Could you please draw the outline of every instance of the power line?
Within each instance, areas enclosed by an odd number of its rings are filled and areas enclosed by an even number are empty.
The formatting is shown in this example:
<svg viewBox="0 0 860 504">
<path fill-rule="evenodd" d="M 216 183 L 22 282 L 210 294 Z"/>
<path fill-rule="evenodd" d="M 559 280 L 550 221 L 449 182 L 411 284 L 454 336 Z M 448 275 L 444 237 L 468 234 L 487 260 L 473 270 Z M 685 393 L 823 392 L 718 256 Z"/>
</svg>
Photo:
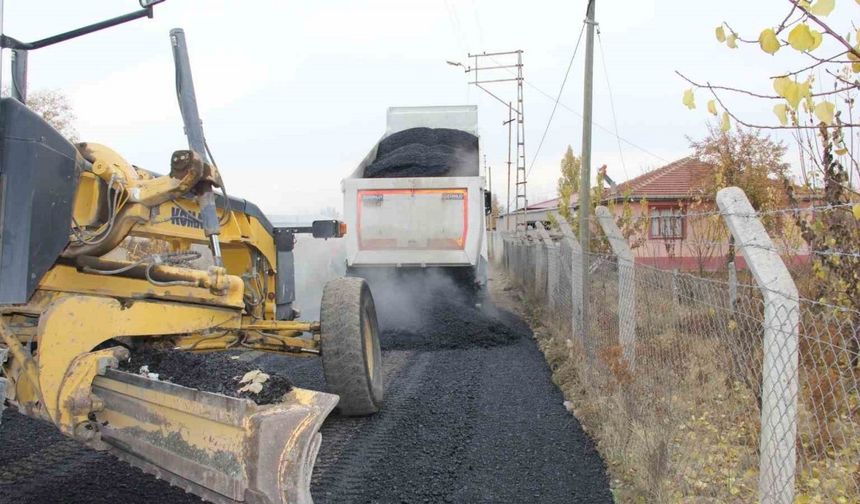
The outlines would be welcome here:
<svg viewBox="0 0 860 504">
<path fill-rule="evenodd" d="M 611 135 L 616 137 L 621 141 L 634 148 L 659 160 L 668 164 L 669 160 L 625 138 L 618 135 L 613 131 L 597 122 L 592 120 L 591 124 Z M 525 84 L 545 97 L 555 102 L 556 98 L 527 79 L 522 79 Z M 580 118 L 582 118 L 582 114 L 578 111 L 567 105 L 559 100 L 557 105 L 568 111 Z M 513 71 L 507 71 L 513 75 Z M 494 62 L 499 63 L 491 58 Z"/>
<path fill-rule="evenodd" d="M 623 142 L 649 155 L 666 163 L 670 162 L 669 160 L 640 146 L 625 138 L 617 135 L 610 129 L 592 120 L 592 125 L 616 137 Z M 524 79 L 524 83 L 542 95 L 552 100 L 556 100 L 550 94 L 539 88 L 528 80 Z M 582 119 L 581 113 L 562 102 L 559 101 L 559 106 L 573 113 Z"/>
<path fill-rule="evenodd" d="M 550 115 L 538 146 L 533 157 L 527 173 L 529 177 L 531 173 L 546 137 L 557 109 L 572 66 L 580 45 L 586 24 L 584 21 L 572 54 L 562 82 L 558 94 L 556 98 Z"/>
<path fill-rule="evenodd" d="M 459 19 L 456 14 L 455 8 L 451 6 L 447 0 L 443 0 L 444 5 L 451 25 L 455 40 L 457 44 L 463 52 L 468 52 L 469 48 L 463 35 L 462 28 L 459 22 Z"/>
<path fill-rule="evenodd" d="M 472 0 L 473 11 L 474 19 L 478 32 L 479 36 L 479 40 L 481 47 L 485 47 L 483 29 L 479 17 L 479 13 L 478 6 L 476 0 Z"/>
<path fill-rule="evenodd" d="M 614 104 L 614 100 L 608 72 L 604 54 L 605 52 L 602 43 L 601 31 L 598 26 L 597 33 L 598 45 L 600 49 L 601 60 L 608 91 L 615 132 L 615 136 L 617 141 L 620 159 L 625 178 L 629 180 L 629 176 L 626 169 L 620 137 L 618 134 L 618 124 L 616 110 Z"/>
</svg>

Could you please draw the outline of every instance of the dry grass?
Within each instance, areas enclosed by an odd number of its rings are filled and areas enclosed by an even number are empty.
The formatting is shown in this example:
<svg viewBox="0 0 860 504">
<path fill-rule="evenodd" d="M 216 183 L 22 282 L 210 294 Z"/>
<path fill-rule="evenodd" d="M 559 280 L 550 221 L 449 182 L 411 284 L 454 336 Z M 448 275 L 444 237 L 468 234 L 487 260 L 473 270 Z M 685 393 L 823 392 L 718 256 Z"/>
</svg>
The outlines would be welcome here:
<svg viewBox="0 0 860 504">
<path fill-rule="evenodd" d="M 760 328 L 737 317 L 732 318 L 692 302 L 680 313 L 658 308 L 669 302 L 653 289 L 639 305 L 636 318 L 639 323 L 636 370 L 630 369 L 617 346 L 603 344 L 597 361 L 588 367 L 582 351 L 566 329 L 557 328 L 541 310 L 543 303 L 532 296 L 523 296 L 522 303 L 557 383 L 570 405 L 571 410 L 594 439 L 607 464 L 612 480 L 612 490 L 618 502 L 649 503 L 745 503 L 758 501 L 759 396 L 761 359 Z M 802 395 L 799 419 L 797 503 L 860 503 L 860 414 L 856 377 L 839 372 L 821 373 L 815 366 L 803 365 L 801 380 Z M 593 312 L 592 334 L 613 334 L 611 292 Z"/>
</svg>

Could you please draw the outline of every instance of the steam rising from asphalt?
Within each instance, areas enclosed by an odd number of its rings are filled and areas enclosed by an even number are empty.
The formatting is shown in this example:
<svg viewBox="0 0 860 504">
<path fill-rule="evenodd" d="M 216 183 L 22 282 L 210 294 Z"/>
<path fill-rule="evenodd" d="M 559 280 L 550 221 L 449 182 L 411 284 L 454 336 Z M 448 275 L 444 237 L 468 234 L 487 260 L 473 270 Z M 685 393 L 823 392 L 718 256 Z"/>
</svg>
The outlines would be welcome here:
<svg viewBox="0 0 860 504">
<path fill-rule="evenodd" d="M 363 268 L 359 274 L 367 279 L 375 302 L 380 332 L 380 340 L 383 350 L 417 350 L 430 351 L 495 346 L 512 344 L 531 335 L 530 329 L 516 316 L 495 306 L 461 274 L 466 270 L 424 268 L 381 268 Z M 318 320 L 320 300 L 325 283 L 346 273 L 343 240 L 319 240 L 303 237 L 295 244 L 296 266 L 297 306 L 301 311 L 303 320 Z"/>
<path fill-rule="evenodd" d="M 361 272 L 369 282 L 376 306 L 381 331 L 392 330 L 404 330 L 418 332 L 424 330 L 433 330 L 435 320 L 433 307 L 443 302 L 447 307 L 474 306 L 476 302 L 463 286 L 458 284 L 452 276 L 439 269 L 407 270 L 392 268 L 380 268 Z"/>
<path fill-rule="evenodd" d="M 435 269 L 406 271 L 394 268 L 362 269 L 362 276 L 368 280 L 375 303 L 381 330 L 392 328 L 418 330 L 433 322 L 423 308 L 440 296 L 446 297 L 449 302 L 459 304 L 474 304 L 465 291 L 451 276 Z M 346 275 L 345 241 L 336 239 L 323 240 L 300 235 L 294 249 L 295 260 L 296 304 L 303 320 L 318 320 L 323 289 L 327 281 Z"/>
<path fill-rule="evenodd" d="M 295 244 L 294 253 L 296 296 L 296 308 L 300 310 L 302 320 L 319 320 L 320 306 L 324 285 L 332 279 L 344 276 L 346 271 L 345 239 L 317 239 L 304 235 L 299 235 Z"/>
</svg>

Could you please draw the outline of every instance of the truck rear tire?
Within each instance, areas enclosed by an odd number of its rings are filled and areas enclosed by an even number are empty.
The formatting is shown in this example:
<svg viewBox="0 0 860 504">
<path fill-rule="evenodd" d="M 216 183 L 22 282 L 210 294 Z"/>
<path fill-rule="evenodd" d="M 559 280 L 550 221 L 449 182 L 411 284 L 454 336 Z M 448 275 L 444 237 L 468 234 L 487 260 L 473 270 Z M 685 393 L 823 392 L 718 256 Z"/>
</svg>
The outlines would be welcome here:
<svg viewBox="0 0 860 504">
<path fill-rule="evenodd" d="M 338 278 L 328 282 L 323 291 L 320 316 L 321 328 L 321 358 L 328 391 L 341 396 L 337 408 L 341 414 L 349 416 L 362 416 L 376 413 L 382 405 L 383 393 L 381 353 L 378 332 L 378 325 L 373 297 L 367 284 L 362 278 Z"/>
</svg>

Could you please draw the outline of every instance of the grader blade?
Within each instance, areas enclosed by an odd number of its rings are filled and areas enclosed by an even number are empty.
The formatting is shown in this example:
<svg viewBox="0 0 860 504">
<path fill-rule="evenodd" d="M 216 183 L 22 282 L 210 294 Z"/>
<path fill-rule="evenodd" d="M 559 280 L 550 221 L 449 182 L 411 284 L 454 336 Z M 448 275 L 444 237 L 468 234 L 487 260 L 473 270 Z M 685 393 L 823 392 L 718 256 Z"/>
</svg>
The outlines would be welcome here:
<svg viewBox="0 0 860 504">
<path fill-rule="evenodd" d="M 105 404 L 97 416 L 101 441 L 119 458 L 206 500 L 220 504 L 246 503 L 255 504 L 311 504 L 310 479 L 321 439 L 318 429 L 339 400 L 336 395 L 295 388 L 285 395 L 283 402 L 271 405 L 258 405 L 249 400 L 210 393 L 109 369 L 104 376 L 97 377 L 93 383 L 93 393 Z"/>
</svg>

